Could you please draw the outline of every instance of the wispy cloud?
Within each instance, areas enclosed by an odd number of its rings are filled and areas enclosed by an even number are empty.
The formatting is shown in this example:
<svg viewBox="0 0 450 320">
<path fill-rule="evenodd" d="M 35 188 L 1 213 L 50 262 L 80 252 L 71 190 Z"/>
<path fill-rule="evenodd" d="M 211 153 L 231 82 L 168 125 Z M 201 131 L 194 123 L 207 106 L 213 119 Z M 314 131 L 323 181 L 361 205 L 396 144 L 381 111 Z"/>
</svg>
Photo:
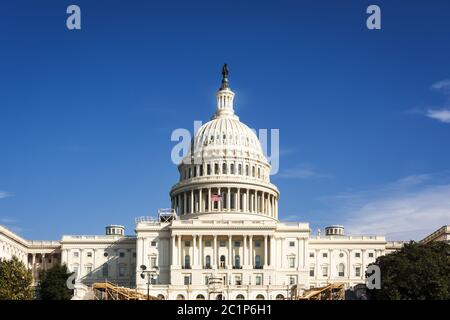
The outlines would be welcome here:
<svg viewBox="0 0 450 320">
<path fill-rule="evenodd" d="M 443 225 L 450 224 L 450 177 L 448 172 L 414 175 L 403 178 L 391 183 L 371 189 L 347 194 L 343 197 L 339 194 L 336 198 L 341 209 L 347 210 L 344 221 L 348 231 L 353 234 L 374 234 L 385 235 L 388 239 L 403 240 L 419 240 L 429 233 Z"/>
<path fill-rule="evenodd" d="M 12 195 L 12 193 L 5 191 L 0 190 L 0 199 L 5 199 L 3 198 L 11 197 Z"/>
<path fill-rule="evenodd" d="M 431 85 L 430 89 L 434 91 L 438 92 L 442 94 L 446 97 L 446 101 L 440 106 L 429 106 L 422 108 L 413 108 L 409 113 L 418 113 L 424 115 L 429 118 L 444 123 L 450 123 L 450 79 L 446 79 L 437 82 Z"/>
</svg>

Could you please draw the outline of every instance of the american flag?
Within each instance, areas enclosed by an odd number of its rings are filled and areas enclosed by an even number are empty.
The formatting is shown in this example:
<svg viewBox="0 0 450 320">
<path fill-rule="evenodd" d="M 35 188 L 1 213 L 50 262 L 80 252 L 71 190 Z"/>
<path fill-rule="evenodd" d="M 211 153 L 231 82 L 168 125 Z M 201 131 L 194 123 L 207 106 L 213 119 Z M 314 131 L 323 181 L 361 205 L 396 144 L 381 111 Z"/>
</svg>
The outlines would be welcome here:
<svg viewBox="0 0 450 320">
<path fill-rule="evenodd" d="M 217 202 L 222 200 L 222 196 L 218 194 L 213 194 L 212 197 L 211 196 L 213 202 Z"/>
</svg>

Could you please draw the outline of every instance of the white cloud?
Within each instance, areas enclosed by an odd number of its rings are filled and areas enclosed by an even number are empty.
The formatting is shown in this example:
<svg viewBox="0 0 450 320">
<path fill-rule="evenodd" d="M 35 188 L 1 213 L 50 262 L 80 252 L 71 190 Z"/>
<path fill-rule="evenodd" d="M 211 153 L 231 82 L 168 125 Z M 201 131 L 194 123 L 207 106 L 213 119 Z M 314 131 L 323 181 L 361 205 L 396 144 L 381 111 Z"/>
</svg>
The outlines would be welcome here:
<svg viewBox="0 0 450 320">
<path fill-rule="evenodd" d="M 0 190 L 0 199 L 3 199 L 11 196 L 13 195 L 9 192 Z"/>
<path fill-rule="evenodd" d="M 431 86 L 431 89 L 441 92 L 445 94 L 450 94 L 450 79 L 446 79 L 435 83 Z"/>
<path fill-rule="evenodd" d="M 446 224 L 450 224 L 450 184 L 447 172 L 441 174 L 413 175 L 374 190 L 356 194 L 357 202 L 353 198 L 344 204 L 349 210 L 345 224 L 349 232 L 353 234 L 374 234 L 385 235 L 388 239 L 397 240 L 419 240 L 431 232 Z M 448 183 L 439 183 L 444 179 Z"/>
<path fill-rule="evenodd" d="M 445 108 L 443 109 L 428 109 L 426 112 L 426 116 L 433 119 L 446 123 L 450 123 L 450 109 Z"/>
<path fill-rule="evenodd" d="M 310 168 L 304 167 L 300 167 L 296 168 L 286 169 L 274 176 L 279 178 L 296 179 L 301 179 L 320 178 L 327 177 L 328 175 L 323 174 L 319 173 L 314 170 Z"/>
</svg>

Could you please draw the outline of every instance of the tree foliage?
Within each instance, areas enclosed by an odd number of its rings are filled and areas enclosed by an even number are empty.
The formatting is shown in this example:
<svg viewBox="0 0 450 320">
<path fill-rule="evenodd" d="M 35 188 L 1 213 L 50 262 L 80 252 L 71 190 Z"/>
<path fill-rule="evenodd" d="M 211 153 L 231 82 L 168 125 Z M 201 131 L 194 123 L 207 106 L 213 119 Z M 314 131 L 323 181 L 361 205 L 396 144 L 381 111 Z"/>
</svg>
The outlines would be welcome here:
<svg viewBox="0 0 450 320">
<path fill-rule="evenodd" d="M 66 282 L 70 275 L 65 264 L 61 266 L 57 265 L 47 270 L 42 272 L 40 276 L 40 299 L 45 300 L 67 300 L 71 299 L 73 295 L 73 291 L 68 288 Z"/>
<path fill-rule="evenodd" d="M 16 256 L 9 260 L 0 259 L 0 300 L 29 300 L 34 298 L 34 291 L 32 287 L 32 276 L 31 271 L 27 269 L 25 265 Z"/>
<path fill-rule="evenodd" d="M 397 252 L 377 258 L 375 264 L 380 267 L 381 275 L 381 290 L 374 289 L 369 291 L 372 299 L 383 300 L 433 300 L 450 299 L 450 245 L 443 242 L 434 242 L 427 244 L 423 244 L 411 242 Z"/>
</svg>

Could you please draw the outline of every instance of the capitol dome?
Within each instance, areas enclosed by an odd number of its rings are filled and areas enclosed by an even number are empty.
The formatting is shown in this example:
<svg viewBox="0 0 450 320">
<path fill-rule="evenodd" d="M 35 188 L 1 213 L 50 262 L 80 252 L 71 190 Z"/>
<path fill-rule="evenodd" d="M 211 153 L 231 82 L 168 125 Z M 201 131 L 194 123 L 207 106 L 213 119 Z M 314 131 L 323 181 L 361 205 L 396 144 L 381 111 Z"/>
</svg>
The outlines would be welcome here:
<svg viewBox="0 0 450 320">
<path fill-rule="evenodd" d="M 254 131 L 240 121 L 233 108 L 234 93 L 228 86 L 228 67 L 224 64 L 222 84 L 216 95 L 217 103 L 217 109 L 211 120 L 200 127 L 191 142 L 190 152 L 185 156 L 182 162 L 178 167 L 180 178 L 178 183 L 174 185 L 170 193 L 173 208 L 180 217 L 191 218 L 195 215 L 200 215 L 221 213 L 236 214 L 255 214 L 277 220 L 278 189 L 270 181 L 270 165 L 265 156 L 259 140 Z"/>
</svg>

